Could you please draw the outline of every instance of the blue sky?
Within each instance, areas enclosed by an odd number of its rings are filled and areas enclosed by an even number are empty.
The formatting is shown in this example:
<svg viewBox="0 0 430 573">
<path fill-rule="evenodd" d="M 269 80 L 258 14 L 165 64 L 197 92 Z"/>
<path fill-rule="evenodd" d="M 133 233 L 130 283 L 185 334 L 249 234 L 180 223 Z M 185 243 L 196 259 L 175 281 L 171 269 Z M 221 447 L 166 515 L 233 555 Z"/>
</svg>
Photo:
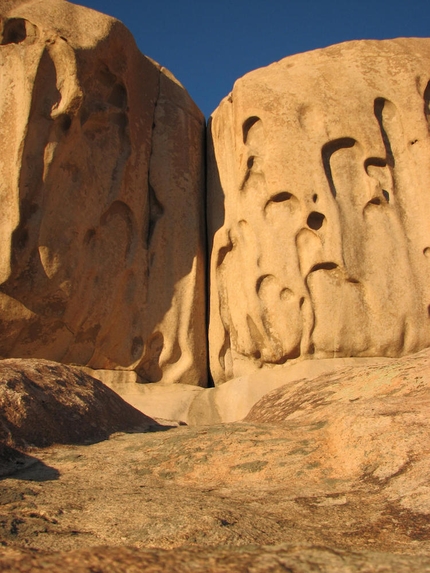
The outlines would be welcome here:
<svg viewBox="0 0 430 573">
<path fill-rule="evenodd" d="M 300 0 L 151 0 L 79 0 L 78 3 L 114 16 L 122 21 L 132 32 L 141 51 L 169 69 L 182 83 L 207 117 L 231 89 L 235 80 L 253 69 L 267 65 L 289 55 L 352 39 L 372 38 L 379 39 L 403 36 L 430 37 L 430 0 Z"/>
</svg>

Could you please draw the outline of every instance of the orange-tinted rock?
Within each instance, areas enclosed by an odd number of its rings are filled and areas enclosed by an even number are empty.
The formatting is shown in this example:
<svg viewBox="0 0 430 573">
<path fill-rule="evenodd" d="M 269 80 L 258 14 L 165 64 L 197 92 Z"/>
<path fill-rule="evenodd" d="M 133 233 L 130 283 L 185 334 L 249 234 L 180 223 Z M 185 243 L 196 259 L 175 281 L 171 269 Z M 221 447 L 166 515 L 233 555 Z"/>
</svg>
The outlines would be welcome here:
<svg viewBox="0 0 430 573">
<path fill-rule="evenodd" d="M 183 382 L 204 385 L 206 380 L 203 231 L 203 148 L 204 118 L 181 85 L 169 72 L 141 54 L 128 30 L 117 20 L 63 0 L 2 3 L 0 47 L 0 203 L 0 357 L 37 357 L 98 368 L 136 370 L 143 381 Z"/>
<path fill-rule="evenodd" d="M 345 551 L 319 546 L 290 546 L 285 544 L 276 546 L 215 548 L 201 547 L 180 548 L 169 551 L 158 549 L 141 550 L 129 547 L 98 547 L 85 550 L 49 555 L 29 555 L 10 552 L 11 558 L 0 561 L 3 573 L 26 573 L 30 570 L 35 573 L 60 570 L 66 573 L 91 573 L 95 570 L 112 571 L 116 573 L 138 573 L 143 570 L 147 573 L 157 573 L 173 571 L 180 573 L 241 573 L 247 571 L 258 573 L 294 571 L 296 573 L 312 573 L 316 571 L 323 573 L 331 573 L 343 571 L 350 573 L 360 573 L 364 570 L 368 573 L 421 573 L 426 570 L 429 564 L 429 558 L 425 556 L 400 555 L 367 551 Z"/>
<path fill-rule="evenodd" d="M 370 551 L 387 554 L 385 559 L 430 556 L 429 438 L 429 375 L 430 351 L 382 365 L 347 369 L 280 388 L 262 399 L 244 422 L 198 427 L 159 428 L 167 431 L 116 434 L 106 441 L 88 445 L 62 445 L 31 451 L 30 465 L 0 481 L 0 541 L 5 548 L 47 551 L 86 550 L 97 545 L 124 545 L 142 549 L 157 548 L 190 550 L 200 545 L 199 556 L 211 555 L 212 549 L 234 559 L 246 546 L 289 544 L 304 556 L 308 547 L 331 548 L 346 559 L 357 552 Z M 164 558 L 180 559 L 174 551 Z M 259 547 L 254 556 L 267 549 Z"/>
<path fill-rule="evenodd" d="M 291 438 L 297 444 L 306 441 L 306 463 L 299 469 L 302 489 L 313 483 L 324 484 L 327 479 L 336 480 L 354 479 L 363 482 L 367 481 L 383 486 L 388 499 L 397 499 L 401 509 L 430 515 L 430 508 L 428 475 L 430 461 L 426 444 L 430 435 L 430 423 L 428 415 L 430 404 L 430 350 L 426 349 L 415 355 L 404 357 L 387 364 L 341 369 L 337 372 L 317 377 L 312 380 L 301 379 L 272 391 L 255 404 L 245 420 L 251 423 L 268 423 L 272 426 L 280 424 L 285 430 L 291 429 Z"/>
<path fill-rule="evenodd" d="M 212 115 L 209 190 L 210 223 L 212 240 L 210 338 L 211 369 L 217 384 L 263 367 L 293 360 L 356 356 L 399 356 L 430 346 L 430 234 L 428 220 L 430 209 L 430 135 L 429 131 L 430 73 L 430 39 L 400 39 L 396 40 L 352 42 L 289 57 L 266 68 L 253 71 L 237 81 L 231 94 Z"/>
</svg>

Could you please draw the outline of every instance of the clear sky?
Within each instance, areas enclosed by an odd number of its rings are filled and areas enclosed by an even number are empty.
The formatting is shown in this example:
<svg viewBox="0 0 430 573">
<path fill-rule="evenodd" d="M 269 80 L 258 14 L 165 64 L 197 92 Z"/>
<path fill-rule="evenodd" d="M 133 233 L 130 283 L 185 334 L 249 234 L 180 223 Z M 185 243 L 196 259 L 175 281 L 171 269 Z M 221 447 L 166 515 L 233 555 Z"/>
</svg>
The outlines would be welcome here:
<svg viewBox="0 0 430 573">
<path fill-rule="evenodd" d="M 249 71 L 269 64 L 286 56 L 348 40 L 368 38 L 379 39 L 407 36 L 430 37 L 430 0 L 150 0 L 79 0 L 75 2 L 117 17 L 131 30 L 141 51 L 169 69 L 182 83 L 207 117 L 232 88 L 234 81 Z"/>
</svg>

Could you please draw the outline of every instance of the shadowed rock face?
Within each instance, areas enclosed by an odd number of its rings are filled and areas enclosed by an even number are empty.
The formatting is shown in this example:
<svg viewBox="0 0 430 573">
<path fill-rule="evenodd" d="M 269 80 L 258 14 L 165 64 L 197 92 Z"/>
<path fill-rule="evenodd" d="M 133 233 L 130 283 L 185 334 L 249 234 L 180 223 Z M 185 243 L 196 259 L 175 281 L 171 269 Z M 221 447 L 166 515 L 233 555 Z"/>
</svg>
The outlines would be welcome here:
<svg viewBox="0 0 430 573">
<path fill-rule="evenodd" d="M 180 84 L 167 71 L 139 53 L 129 31 L 117 20 L 61 0 L 2 4 L 0 47 L 0 202 L 0 357 L 36 357 L 100 368 L 136 370 L 144 381 L 171 381 L 205 385 L 206 379 L 202 229 L 204 118 Z"/>
<path fill-rule="evenodd" d="M 0 361 L 0 478 L 5 460 L 12 455 L 10 448 L 25 449 L 29 446 L 45 447 L 54 444 L 80 443 L 93 440 L 103 440 L 115 432 L 132 430 L 138 428 L 142 431 L 151 427 L 158 428 L 156 422 L 135 409 L 99 381 L 82 372 L 77 368 L 43 360 L 29 359 L 11 359 Z"/>
<path fill-rule="evenodd" d="M 402 39 L 379 42 L 371 41 L 353 42 L 294 56 L 249 74 L 236 82 L 232 94 L 222 102 L 211 119 L 209 197 L 212 249 L 210 343 L 212 372 L 217 384 L 263 366 L 286 363 L 290 359 L 356 356 L 398 356 L 430 345 L 430 228 L 427 221 L 430 210 L 429 62 L 430 40 Z"/>
</svg>

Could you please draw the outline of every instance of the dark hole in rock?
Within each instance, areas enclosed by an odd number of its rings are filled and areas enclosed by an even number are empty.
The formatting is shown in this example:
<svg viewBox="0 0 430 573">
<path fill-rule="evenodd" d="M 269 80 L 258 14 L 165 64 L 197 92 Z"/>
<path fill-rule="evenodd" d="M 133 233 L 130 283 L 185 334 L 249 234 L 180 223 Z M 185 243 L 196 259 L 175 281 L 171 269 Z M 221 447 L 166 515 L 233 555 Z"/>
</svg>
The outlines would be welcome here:
<svg viewBox="0 0 430 573">
<path fill-rule="evenodd" d="M 371 199 L 368 204 L 379 205 L 381 204 L 381 199 L 379 197 L 375 197 Z"/>
<path fill-rule="evenodd" d="M 96 230 L 94 229 L 89 229 L 86 233 L 83 240 L 84 244 L 87 245 L 90 243 L 95 236 L 96 234 Z"/>
<path fill-rule="evenodd" d="M 12 18 L 5 23 L 1 45 L 14 44 L 20 43 L 25 40 L 27 36 L 26 29 L 26 24 L 24 19 L 18 18 Z"/>
<path fill-rule="evenodd" d="M 72 121 L 71 117 L 67 114 L 62 114 L 58 119 L 60 125 L 62 130 L 66 132 L 70 129 Z"/>
<path fill-rule="evenodd" d="M 124 86 L 120 84 L 116 84 L 113 89 L 109 98 L 108 102 L 118 108 L 123 109 L 126 107 L 127 101 L 127 92 Z"/>
<path fill-rule="evenodd" d="M 325 263 L 320 263 L 313 266 L 310 272 L 314 272 L 320 270 L 333 270 L 339 267 L 338 266 L 337 264 L 333 262 L 323 262 Z"/>
<path fill-rule="evenodd" d="M 318 230 L 322 227 L 325 217 L 324 215 L 318 212 L 310 212 L 312 213 L 308 216 L 307 223 L 308 227 L 314 230 Z"/>
<path fill-rule="evenodd" d="M 271 202 L 273 202 L 277 203 L 287 201 L 291 199 L 292 195 L 291 193 L 284 191 L 285 192 L 281 192 L 275 195 L 271 198 Z"/>
<path fill-rule="evenodd" d="M 259 121 L 260 121 L 260 118 L 256 116 L 252 116 L 247 119 L 243 124 L 242 128 L 243 134 L 243 142 L 246 143 L 248 136 L 248 134 L 252 127 Z"/>
</svg>

